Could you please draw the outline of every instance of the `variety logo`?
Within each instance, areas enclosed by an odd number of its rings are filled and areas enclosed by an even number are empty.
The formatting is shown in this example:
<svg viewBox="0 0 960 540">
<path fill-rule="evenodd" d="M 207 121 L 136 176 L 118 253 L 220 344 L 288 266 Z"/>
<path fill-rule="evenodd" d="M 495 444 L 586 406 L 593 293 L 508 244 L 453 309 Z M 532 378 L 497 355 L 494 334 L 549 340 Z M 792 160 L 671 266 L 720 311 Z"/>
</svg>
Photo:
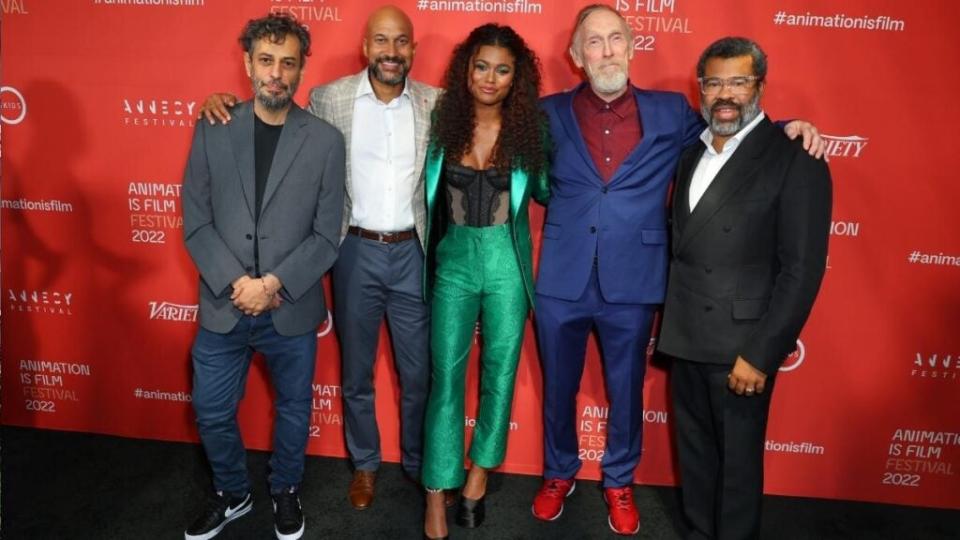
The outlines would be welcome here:
<svg viewBox="0 0 960 540">
<path fill-rule="evenodd" d="M 124 125 L 136 127 L 193 127 L 196 113 L 196 101 L 192 101 L 177 99 L 153 98 L 123 98 L 122 103 L 122 108 L 124 115 Z"/>
<path fill-rule="evenodd" d="M 10 125 L 17 125 L 25 119 L 27 112 L 27 104 L 23 95 L 20 91 L 13 87 L 9 86 L 0 87 L 0 122 Z M 3 12 L 6 13 L 6 8 Z"/>
<path fill-rule="evenodd" d="M 822 134 L 822 138 L 826 141 L 825 155 L 830 158 L 841 157 L 859 158 L 869 142 L 868 138 L 855 135 L 847 136 L 838 136 Z"/>
<path fill-rule="evenodd" d="M 16 289 L 8 289 L 7 299 L 10 311 L 18 312 L 41 313 L 60 315 L 72 315 L 73 299 L 73 293 L 61 291 Z"/>
<path fill-rule="evenodd" d="M 198 305 L 183 305 L 165 301 L 161 302 L 152 301 L 148 303 L 150 309 L 149 320 L 164 320 L 182 322 L 195 322 L 197 319 Z"/>
<path fill-rule="evenodd" d="M 779 369 L 780 372 L 787 372 L 795 370 L 803 363 L 805 356 L 805 347 L 802 341 L 798 339 L 797 342 L 797 347 L 795 351 L 788 355 L 786 359 Z"/>
</svg>

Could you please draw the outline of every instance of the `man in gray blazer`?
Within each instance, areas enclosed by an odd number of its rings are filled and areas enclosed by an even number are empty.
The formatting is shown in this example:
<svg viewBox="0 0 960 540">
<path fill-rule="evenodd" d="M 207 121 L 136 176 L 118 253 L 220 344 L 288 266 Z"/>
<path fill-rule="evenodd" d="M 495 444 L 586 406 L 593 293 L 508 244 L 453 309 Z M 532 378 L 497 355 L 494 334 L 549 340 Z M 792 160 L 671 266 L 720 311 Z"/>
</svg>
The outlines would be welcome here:
<svg viewBox="0 0 960 540">
<path fill-rule="evenodd" d="M 244 447 L 235 417 L 254 350 L 265 355 L 276 395 L 274 437 L 269 482 L 274 509 L 276 538 L 287 540 L 300 538 L 305 530 L 298 494 L 304 466 L 316 352 L 316 329 L 327 315 L 321 279 L 337 257 L 343 202 L 345 155 L 342 134 L 292 103 L 310 45 L 308 30 L 289 17 L 277 14 L 248 22 L 241 38 L 246 69 L 254 87 L 255 99 L 235 106 L 234 121 L 227 125 L 197 124 L 184 177 L 182 190 L 185 244 L 200 274 L 200 328 L 192 350 L 194 377 L 192 395 L 199 433 L 212 468 L 215 493 L 185 534 L 187 540 L 213 538 L 227 523 L 247 513 L 252 506 Z"/>
<path fill-rule="evenodd" d="M 373 371 L 384 315 L 388 322 L 401 392 L 401 464 L 411 478 L 419 479 L 422 450 L 422 428 L 430 379 L 428 306 L 422 301 L 423 235 L 425 224 L 424 191 L 421 174 L 429 135 L 430 117 L 439 89 L 408 78 L 415 50 L 412 22 L 404 12 L 390 5 L 375 10 L 368 18 L 362 45 L 369 65 L 360 72 L 312 89 L 308 111 L 336 126 L 344 135 L 347 148 L 346 198 L 340 232 L 340 256 L 333 270 L 336 327 L 340 338 L 342 363 L 342 384 L 347 448 L 355 470 L 348 495 L 353 507 L 363 510 L 372 504 L 376 471 L 381 463 L 380 440 L 376 417 Z M 227 108 L 236 98 L 218 93 L 208 99 L 200 111 L 210 120 L 229 121 Z"/>
</svg>

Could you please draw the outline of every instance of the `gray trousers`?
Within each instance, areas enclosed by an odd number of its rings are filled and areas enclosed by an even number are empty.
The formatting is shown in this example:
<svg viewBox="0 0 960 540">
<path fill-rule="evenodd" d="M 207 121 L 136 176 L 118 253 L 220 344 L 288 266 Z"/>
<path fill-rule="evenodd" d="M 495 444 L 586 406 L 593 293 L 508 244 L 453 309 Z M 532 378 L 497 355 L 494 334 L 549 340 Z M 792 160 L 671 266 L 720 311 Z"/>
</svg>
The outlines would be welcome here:
<svg viewBox="0 0 960 540">
<path fill-rule="evenodd" d="M 342 363 L 342 385 L 346 444 L 352 463 L 357 470 L 377 470 L 381 462 L 380 439 L 376 416 L 373 370 L 382 322 L 386 318 L 393 348 L 394 363 L 400 384 L 401 464 L 412 477 L 419 478 L 422 459 L 423 425 L 430 380 L 429 341 L 429 308 L 422 298 L 423 253 L 418 239 L 388 244 L 348 234 L 343 241 L 333 271 L 336 328 L 339 337 Z"/>
</svg>

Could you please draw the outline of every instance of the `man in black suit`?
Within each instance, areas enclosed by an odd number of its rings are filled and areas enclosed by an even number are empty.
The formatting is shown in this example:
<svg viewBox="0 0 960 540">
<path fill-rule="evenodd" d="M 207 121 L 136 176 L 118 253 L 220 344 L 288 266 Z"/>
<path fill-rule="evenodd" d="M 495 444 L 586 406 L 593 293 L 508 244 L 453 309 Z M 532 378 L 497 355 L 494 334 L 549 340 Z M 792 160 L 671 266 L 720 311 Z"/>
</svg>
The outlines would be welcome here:
<svg viewBox="0 0 960 540">
<path fill-rule="evenodd" d="M 790 353 L 812 307 L 825 270 L 831 207 L 831 179 L 825 163 L 810 156 L 765 117 L 758 104 L 765 88 L 766 56 L 755 42 L 742 38 L 724 38 L 710 45 L 702 55 L 697 68 L 701 91 L 701 111 L 709 126 L 701 136 L 702 143 L 688 148 L 679 161 L 672 211 L 672 257 L 659 350 L 674 358 L 671 382 L 684 512 L 691 538 L 756 538 L 759 534 L 765 431 L 775 374 L 786 356 Z"/>
</svg>

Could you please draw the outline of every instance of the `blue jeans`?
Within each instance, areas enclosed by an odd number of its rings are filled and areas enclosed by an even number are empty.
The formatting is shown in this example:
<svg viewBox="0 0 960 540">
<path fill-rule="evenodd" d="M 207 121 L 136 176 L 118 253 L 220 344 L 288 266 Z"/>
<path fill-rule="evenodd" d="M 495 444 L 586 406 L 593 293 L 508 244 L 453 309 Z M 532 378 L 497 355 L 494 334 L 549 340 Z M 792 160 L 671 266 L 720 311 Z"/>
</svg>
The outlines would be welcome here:
<svg viewBox="0 0 960 540">
<path fill-rule="evenodd" d="M 220 334 L 201 328 L 193 345 L 192 360 L 194 370 L 192 402 L 197 418 L 198 430 L 213 472 L 215 490 L 236 496 L 251 491 L 246 469 L 246 454 L 237 423 L 237 407 L 244 393 L 247 373 L 253 353 L 260 352 L 265 356 L 275 392 L 275 423 L 269 482 L 272 494 L 300 485 L 304 467 L 317 343 L 316 333 L 312 331 L 299 336 L 282 336 L 276 332 L 269 312 L 256 317 L 243 316 L 229 333 Z"/>
</svg>

